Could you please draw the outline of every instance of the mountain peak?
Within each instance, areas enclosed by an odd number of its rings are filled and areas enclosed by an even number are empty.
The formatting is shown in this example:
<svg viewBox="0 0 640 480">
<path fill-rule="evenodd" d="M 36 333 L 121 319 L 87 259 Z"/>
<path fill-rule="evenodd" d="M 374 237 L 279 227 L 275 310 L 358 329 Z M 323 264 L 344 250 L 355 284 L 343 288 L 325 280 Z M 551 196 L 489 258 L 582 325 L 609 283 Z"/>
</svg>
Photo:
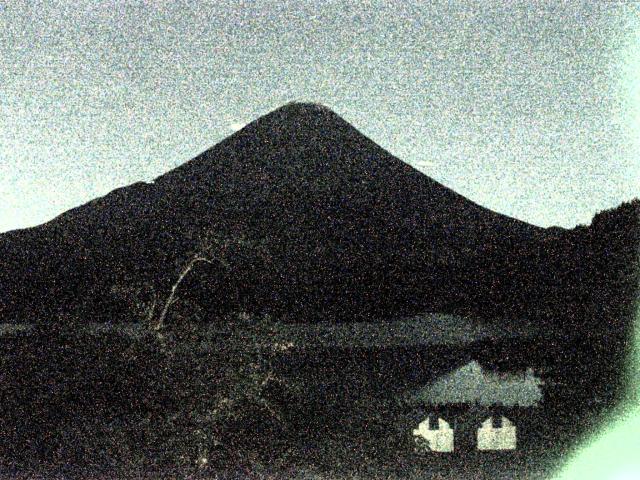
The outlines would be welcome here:
<svg viewBox="0 0 640 480">
<path fill-rule="evenodd" d="M 281 129 L 293 125 L 297 128 L 304 126 L 314 128 L 318 128 L 322 124 L 326 125 L 329 124 L 344 126 L 348 125 L 348 123 L 327 106 L 318 103 L 302 102 L 290 102 L 274 110 L 259 118 L 251 124 L 260 125 L 273 124 L 277 125 Z"/>
<path fill-rule="evenodd" d="M 319 103 L 309 102 L 304 102 L 294 101 L 285 104 L 274 111 L 275 112 L 279 111 L 283 112 L 297 114 L 295 113 L 316 114 L 328 114 L 337 115 L 330 108 L 324 105 Z"/>
</svg>

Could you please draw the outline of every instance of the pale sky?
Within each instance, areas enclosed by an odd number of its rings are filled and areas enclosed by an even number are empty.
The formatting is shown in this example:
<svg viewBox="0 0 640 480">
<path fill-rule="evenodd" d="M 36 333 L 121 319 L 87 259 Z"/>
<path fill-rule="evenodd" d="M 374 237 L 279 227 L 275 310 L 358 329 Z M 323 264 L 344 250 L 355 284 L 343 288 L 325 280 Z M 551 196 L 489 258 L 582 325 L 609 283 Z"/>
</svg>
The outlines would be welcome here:
<svg viewBox="0 0 640 480">
<path fill-rule="evenodd" d="M 255 118 L 294 99 L 324 103 L 393 154 L 481 205 L 540 226 L 588 223 L 595 212 L 640 195 L 640 3 L 620 1 L 556 2 L 297 1 L 70 1 L 0 0 L 0 231 L 35 225 L 118 187 L 142 180 L 148 181 L 186 161 Z"/>
</svg>

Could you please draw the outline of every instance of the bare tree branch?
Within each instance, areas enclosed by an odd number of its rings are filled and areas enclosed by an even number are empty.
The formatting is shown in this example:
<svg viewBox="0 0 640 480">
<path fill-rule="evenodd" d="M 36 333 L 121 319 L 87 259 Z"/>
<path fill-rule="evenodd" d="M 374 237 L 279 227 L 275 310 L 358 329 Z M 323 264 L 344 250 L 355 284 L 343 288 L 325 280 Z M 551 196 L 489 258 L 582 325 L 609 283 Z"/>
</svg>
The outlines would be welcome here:
<svg viewBox="0 0 640 480">
<path fill-rule="evenodd" d="M 152 322 L 155 314 L 156 305 L 157 305 L 158 296 L 155 290 L 152 294 L 152 301 L 147 311 L 146 321 L 147 325 L 151 325 Z"/>
<path fill-rule="evenodd" d="M 182 270 L 176 281 L 172 286 L 170 293 L 159 316 L 154 329 L 157 331 L 163 327 L 170 307 L 177 301 L 176 293 L 180 285 L 192 270 L 196 264 L 201 263 L 214 264 L 214 262 L 208 258 L 202 256 L 197 253 L 186 265 Z M 226 267 L 228 267 L 228 263 L 219 259 L 218 262 L 222 264 Z"/>
<path fill-rule="evenodd" d="M 171 306 L 178 300 L 177 295 L 179 287 L 196 265 L 200 263 L 205 263 L 210 265 L 219 264 L 229 270 L 230 264 L 225 258 L 228 254 L 227 249 L 232 245 L 239 245 L 244 247 L 251 246 L 255 247 L 256 251 L 264 255 L 263 248 L 259 243 L 247 240 L 245 236 L 241 234 L 237 234 L 235 238 L 222 237 L 216 234 L 207 233 L 197 242 L 198 246 L 194 254 L 182 269 L 176 280 L 171 287 L 171 290 L 155 323 L 154 330 L 158 331 L 165 326 L 167 316 Z"/>
</svg>

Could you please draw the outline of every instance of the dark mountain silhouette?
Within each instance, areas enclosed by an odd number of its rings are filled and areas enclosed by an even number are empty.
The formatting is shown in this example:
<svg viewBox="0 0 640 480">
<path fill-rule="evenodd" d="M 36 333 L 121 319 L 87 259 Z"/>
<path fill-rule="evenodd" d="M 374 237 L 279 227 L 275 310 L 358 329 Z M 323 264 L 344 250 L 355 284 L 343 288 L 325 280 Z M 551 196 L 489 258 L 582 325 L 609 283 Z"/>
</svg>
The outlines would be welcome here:
<svg viewBox="0 0 640 480">
<path fill-rule="evenodd" d="M 205 232 L 226 238 L 246 238 L 259 247 L 238 247 L 219 253 L 229 259 L 230 267 L 201 265 L 183 287 L 187 300 L 203 306 L 206 315 L 227 310 L 265 311 L 297 321 L 323 319 L 386 318 L 426 311 L 437 311 L 490 317 L 516 314 L 522 317 L 556 319 L 568 313 L 579 316 L 572 303 L 581 308 L 617 298 L 618 264 L 610 258 L 627 258 L 638 243 L 638 202 L 628 204 L 620 210 L 595 219 L 592 227 L 543 229 L 491 211 L 468 200 L 392 156 L 327 108 L 318 105 L 293 103 L 263 116 L 192 160 L 149 183 L 136 183 L 69 211 L 42 226 L 0 235 L 0 315 L 3 321 L 50 321 L 70 312 L 92 320 L 131 320 L 131 315 L 112 298 L 114 285 L 134 289 L 142 299 L 154 292 L 165 294 Z M 614 282 L 602 289 L 604 280 Z"/>
</svg>

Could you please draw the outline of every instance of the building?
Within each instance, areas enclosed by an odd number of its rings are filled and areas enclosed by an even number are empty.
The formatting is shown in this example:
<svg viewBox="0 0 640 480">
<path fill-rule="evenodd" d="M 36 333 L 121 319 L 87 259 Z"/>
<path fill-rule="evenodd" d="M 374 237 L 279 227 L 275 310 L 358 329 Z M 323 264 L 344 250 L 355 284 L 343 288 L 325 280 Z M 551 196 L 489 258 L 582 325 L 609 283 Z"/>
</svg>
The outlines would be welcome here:
<svg viewBox="0 0 640 480">
<path fill-rule="evenodd" d="M 477 449 L 481 451 L 498 450 L 515 450 L 517 445 L 516 430 L 516 426 L 504 416 L 495 417 L 495 416 L 485 420 L 477 431 Z"/>
<path fill-rule="evenodd" d="M 418 428 L 414 429 L 413 433 L 416 438 L 418 444 L 422 444 L 426 451 L 441 452 L 454 452 L 454 431 L 444 419 L 432 417 L 430 416 L 419 424 Z"/>
<path fill-rule="evenodd" d="M 430 415 L 413 430 L 414 439 L 419 452 L 452 452 L 456 449 L 462 451 L 476 450 L 483 451 L 502 451 L 515 450 L 517 446 L 517 428 L 515 424 L 503 415 L 492 415 L 486 419 L 487 411 L 481 411 L 474 414 L 468 414 L 455 419 L 453 429 L 448 422 L 440 417 Z M 481 418 L 486 418 L 481 423 Z"/>
<path fill-rule="evenodd" d="M 536 407 L 542 398 L 541 380 L 535 376 L 532 369 L 517 373 L 498 373 L 484 370 L 478 362 L 472 361 L 466 365 L 438 379 L 419 391 L 413 398 L 414 404 L 421 407 L 423 417 L 427 414 L 427 420 L 423 421 L 414 432 L 419 444 L 425 437 L 426 443 L 435 445 L 441 449 L 443 444 L 451 450 L 437 450 L 427 447 L 427 451 L 454 451 L 466 451 L 474 450 L 487 451 L 508 451 L 517 449 L 518 422 L 525 429 L 527 411 Z M 438 432 L 441 427 L 429 429 L 428 420 L 433 417 L 440 421 L 442 417 L 452 420 L 452 428 L 445 422 L 448 428 L 441 436 Z M 444 442 L 448 435 L 452 437 L 450 443 L 442 444 L 436 442 Z"/>
</svg>

